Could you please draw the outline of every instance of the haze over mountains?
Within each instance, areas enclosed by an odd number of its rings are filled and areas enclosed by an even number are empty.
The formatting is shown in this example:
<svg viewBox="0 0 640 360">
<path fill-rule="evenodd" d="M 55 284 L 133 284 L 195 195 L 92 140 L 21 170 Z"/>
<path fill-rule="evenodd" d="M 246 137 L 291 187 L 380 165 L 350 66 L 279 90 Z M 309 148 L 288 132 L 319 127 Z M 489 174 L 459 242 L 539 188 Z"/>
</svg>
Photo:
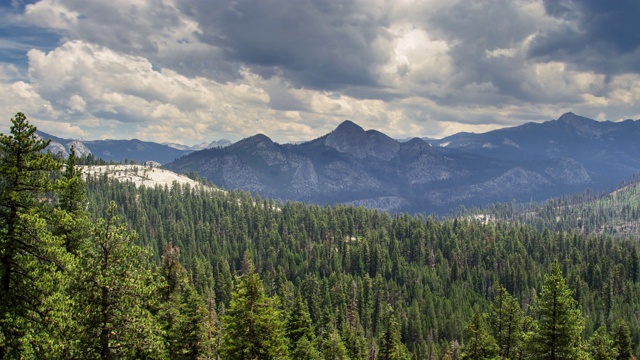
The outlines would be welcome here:
<svg viewBox="0 0 640 360">
<path fill-rule="evenodd" d="M 254 135 L 231 145 L 195 151 L 176 149 L 170 146 L 132 140 L 118 142 L 95 141 L 83 143 L 95 156 L 105 158 L 102 154 L 125 154 L 139 162 L 153 160 L 165 164 L 166 168 L 179 173 L 195 171 L 222 188 L 246 190 L 267 197 L 324 204 L 347 203 L 392 211 L 429 212 L 445 212 L 460 205 L 480 205 L 498 201 L 518 200 L 522 201 L 539 200 L 565 193 L 581 191 L 588 187 L 597 191 L 611 188 L 640 172 L 640 121 L 601 122 L 566 113 L 558 119 L 541 123 L 530 123 L 480 134 L 461 133 L 439 140 L 415 138 L 402 143 L 376 130 L 365 130 L 352 121 L 345 121 L 332 132 L 314 140 L 297 144 L 277 144 L 263 134 Z"/>
</svg>

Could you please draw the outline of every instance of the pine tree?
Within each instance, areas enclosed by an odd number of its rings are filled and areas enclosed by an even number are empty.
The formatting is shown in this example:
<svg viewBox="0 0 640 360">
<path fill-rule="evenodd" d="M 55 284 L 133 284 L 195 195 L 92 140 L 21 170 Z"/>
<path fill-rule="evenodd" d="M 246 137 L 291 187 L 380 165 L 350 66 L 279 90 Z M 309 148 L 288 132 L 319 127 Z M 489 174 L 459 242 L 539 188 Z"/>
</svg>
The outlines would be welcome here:
<svg viewBox="0 0 640 360">
<path fill-rule="evenodd" d="M 632 343 L 630 331 L 629 326 L 626 321 L 622 320 L 618 320 L 614 325 L 612 332 L 612 337 L 617 353 L 616 360 L 628 360 L 632 358 Z"/>
<path fill-rule="evenodd" d="M 10 135 L 0 134 L 0 359 L 21 357 L 21 352 L 45 347 L 53 351 L 51 347 L 43 345 L 36 334 L 54 321 L 52 315 L 61 314 L 54 308 L 67 302 L 64 298 L 65 286 L 69 283 L 64 273 L 70 260 L 62 250 L 60 238 L 51 234 L 47 219 L 51 209 L 50 201 L 46 201 L 49 192 L 52 188 L 50 177 L 51 172 L 60 169 L 60 164 L 50 154 L 43 152 L 49 143 L 36 136 L 36 128 L 29 124 L 24 114 L 18 112 L 11 121 Z M 64 322 L 60 317 L 54 320 Z M 52 299 L 59 300 L 57 305 Z M 54 340 L 49 337 L 45 341 Z"/>
<path fill-rule="evenodd" d="M 576 359 L 580 357 L 581 334 L 584 327 L 584 320 L 575 300 L 563 277 L 559 264 L 554 262 L 551 273 L 545 276 L 540 295 L 536 300 L 534 311 L 537 315 L 536 330 L 529 339 L 531 351 L 536 359 L 558 360 L 563 359 Z"/>
<path fill-rule="evenodd" d="M 333 326 L 330 325 L 326 328 L 321 341 L 322 355 L 325 360 L 350 360 L 347 349 L 339 333 Z"/>
<path fill-rule="evenodd" d="M 390 305 L 388 305 L 387 313 L 384 325 L 384 331 L 380 340 L 380 346 L 377 359 L 382 360 L 402 360 L 410 358 L 407 349 L 401 341 L 400 334 L 394 312 Z"/>
<path fill-rule="evenodd" d="M 78 322 L 81 329 L 81 357 L 107 359 L 161 356 L 165 350 L 158 321 L 151 313 L 151 309 L 157 299 L 158 285 L 148 263 L 148 255 L 141 247 L 134 245 L 135 234 L 128 231 L 125 224 L 121 223 L 116 215 L 116 204 L 112 202 L 108 212 L 109 220 L 99 219 L 96 225 L 94 239 L 89 252 L 81 260 L 83 286 L 78 293 L 76 300 L 80 309 L 85 311 L 78 314 Z"/>
<path fill-rule="evenodd" d="M 291 353 L 291 358 L 298 360 L 319 360 L 323 359 L 322 355 L 313 342 L 308 339 L 306 335 L 303 335 L 296 343 Z"/>
<path fill-rule="evenodd" d="M 53 210 L 52 216 L 53 230 L 54 234 L 63 238 L 65 249 L 72 254 L 76 255 L 85 250 L 91 235 L 92 225 L 89 214 L 85 207 L 87 203 L 86 191 L 87 185 L 83 179 L 81 170 L 76 166 L 77 158 L 74 148 L 71 147 L 69 155 L 63 167 L 62 178 L 56 181 L 54 186 L 57 196 L 57 205 Z"/>
<path fill-rule="evenodd" d="M 503 286 L 499 285 L 497 289 L 497 293 L 492 304 L 489 320 L 490 329 L 500 350 L 499 355 L 503 358 L 507 359 L 512 357 L 517 351 L 522 335 L 522 329 L 523 313 L 518 303 L 517 299 L 511 296 Z"/>
<path fill-rule="evenodd" d="M 169 359 L 210 359 L 216 355 L 218 333 L 210 313 L 213 309 L 213 303 L 208 306 L 188 280 L 187 275 L 178 258 L 180 253 L 179 249 L 170 242 L 164 248 L 162 259 L 161 273 L 165 283 L 160 292 L 161 302 L 159 316 L 166 336 Z"/>
<path fill-rule="evenodd" d="M 265 295 L 262 282 L 254 270 L 251 262 L 245 257 L 245 273 L 237 279 L 237 284 L 232 294 L 231 301 L 223 320 L 223 333 L 222 354 L 224 359 L 288 359 L 288 350 L 284 325 L 280 311 L 278 310 L 276 298 L 270 298 Z"/>
<path fill-rule="evenodd" d="M 313 331 L 312 323 L 306 304 L 304 303 L 300 294 L 298 294 L 293 303 L 291 310 L 288 315 L 285 325 L 285 331 L 286 335 L 289 340 L 289 345 L 292 352 L 294 351 L 299 341 L 302 337 L 306 337 L 307 342 L 313 343 L 315 340 L 315 335 Z"/>
<path fill-rule="evenodd" d="M 589 339 L 588 350 L 593 360 L 613 360 L 617 358 L 618 351 L 617 350 L 613 340 L 612 340 L 607 332 L 606 326 L 602 325 Z"/>
<path fill-rule="evenodd" d="M 489 359 L 496 359 L 498 355 L 499 349 L 493 336 L 487 331 L 483 317 L 481 313 L 476 312 L 472 320 L 467 325 L 466 329 L 468 340 L 462 349 L 462 359 L 472 359 L 476 360 Z"/>
<path fill-rule="evenodd" d="M 169 357 L 172 359 L 213 359 L 216 355 L 217 332 L 215 328 L 211 329 L 210 315 L 209 310 L 205 305 L 202 299 L 192 286 L 186 286 L 182 294 L 181 315 L 175 328 L 178 347 L 174 353 Z M 211 337 L 212 332 L 215 336 Z"/>
</svg>

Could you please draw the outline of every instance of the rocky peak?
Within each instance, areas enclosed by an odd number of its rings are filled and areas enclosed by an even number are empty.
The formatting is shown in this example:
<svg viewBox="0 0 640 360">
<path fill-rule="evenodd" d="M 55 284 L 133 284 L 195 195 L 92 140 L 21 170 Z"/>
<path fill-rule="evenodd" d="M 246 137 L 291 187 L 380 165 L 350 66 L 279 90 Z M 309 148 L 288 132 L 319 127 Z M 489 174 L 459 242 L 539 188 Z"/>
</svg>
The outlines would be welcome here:
<svg viewBox="0 0 640 360">
<path fill-rule="evenodd" d="M 594 120 L 574 114 L 573 112 L 568 112 L 564 114 L 557 120 L 561 123 L 572 126 L 578 126 L 582 124 L 592 123 L 595 121 Z"/>
<path fill-rule="evenodd" d="M 232 144 L 230 140 L 226 139 L 222 139 L 218 140 L 215 140 L 211 142 L 207 145 L 207 148 L 219 148 L 226 147 Z"/>
<path fill-rule="evenodd" d="M 91 154 L 91 151 L 85 145 L 85 144 L 80 141 L 76 140 L 74 140 L 66 144 L 68 145 L 65 147 L 70 151 L 71 147 L 73 147 L 75 152 L 77 156 L 87 156 Z"/>
<path fill-rule="evenodd" d="M 433 146 L 423 139 L 421 138 L 415 137 L 405 142 L 403 146 L 404 147 L 411 149 L 421 150 L 422 149 L 429 149 Z"/>
<path fill-rule="evenodd" d="M 600 125 L 600 122 L 584 117 L 576 115 L 571 112 L 569 112 L 564 114 L 558 119 L 558 123 L 562 125 L 567 131 L 574 132 L 581 136 L 590 138 L 599 137 L 603 132 Z"/>
<path fill-rule="evenodd" d="M 374 130 L 364 131 L 364 129 L 351 121 L 346 120 L 327 136 L 324 143 L 342 153 L 348 153 L 357 158 L 361 159 L 371 155 L 382 159 L 389 160 L 399 151 L 400 145 L 397 141 L 382 133 Z"/>
<path fill-rule="evenodd" d="M 267 136 L 263 134 L 257 134 L 239 141 L 231 146 L 235 148 L 256 148 L 260 149 L 269 148 L 274 146 L 274 142 Z"/>
<path fill-rule="evenodd" d="M 365 158 L 370 152 L 370 146 L 367 135 L 363 128 L 348 120 L 347 120 L 342 123 L 332 132 L 325 138 L 325 145 L 335 148 L 337 151 L 351 154 L 357 158 Z"/>
</svg>

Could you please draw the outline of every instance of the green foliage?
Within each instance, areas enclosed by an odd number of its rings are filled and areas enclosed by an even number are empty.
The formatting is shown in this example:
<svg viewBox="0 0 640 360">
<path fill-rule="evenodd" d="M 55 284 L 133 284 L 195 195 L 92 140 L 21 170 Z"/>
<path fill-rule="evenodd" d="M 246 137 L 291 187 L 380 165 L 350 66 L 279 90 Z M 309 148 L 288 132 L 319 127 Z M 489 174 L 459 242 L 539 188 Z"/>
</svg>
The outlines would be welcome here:
<svg viewBox="0 0 640 360">
<path fill-rule="evenodd" d="M 59 281 L 62 289 L 68 282 L 62 272 L 67 265 L 64 252 L 59 251 L 60 239 L 50 233 L 47 224 L 47 218 L 52 206 L 45 199 L 52 186 L 49 176 L 51 172 L 60 168 L 60 164 L 50 155 L 42 152 L 49 143 L 35 136 L 36 128 L 28 123 L 24 114 L 18 113 L 11 120 L 11 135 L 0 134 L 0 351 L 0 359 L 7 357 L 18 357 L 20 353 L 27 350 L 37 353 L 39 349 L 50 348 L 47 344 L 55 343 L 55 338 L 51 338 L 43 344 L 38 334 L 40 330 L 48 328 L 51 314 L 58 313 L 55 304 L 48 300 L 63 297 L 56 286 L 48 287 Z M 67 301 L 60 299 L 63 304 Z"/>
<path fill-rule="evenodd" d="M 116 205 L 112 202 L 108 213 L 110 217 L 108 221 L 100 219 L 96 225 L 93 243 L 89 252 L 82 258 L 79 291 L 77 301 L 80 309 L 86 309 L 84 313 L 80 313 L 77 321 L 81 329 L 81 345 L 82 357 L 107 359 L 120 357 L 129 358 L 144 356 L 160 357 L 164 351 L 163 340 L 160 336 L 160 326 L 150 310 L 157 301 L 158 284 L 148 264 L 148 254 L 140 247 L 134 244 L 135 234 L 128 231 L 125 224 L 121 223 L 116 215 Z"/>
<path fill-rule="evenodd" d="M 111 200 L 117 201 L 123 214 L 139 235 L 138 243 L 160 254 L 169 241 L 180 249 L 180 258 L 196 290 L 205 298 L 213 291 L 218 314 L 229 308 L 234 273 L 241 271 L 244 253 L 250 253 L 268 296 L 278 295 L 283 301 L 288 316 L 298 292 L 307 307 L 320 350 L 331 329 L 336 329 L 349 357 L 375 354 L 384 330 L 387 303 L 393 305 L 402 341 L 413 358 L 441 358 L 454 341 L 462 342 L 466 323 L 476 311 L 489 312 L 498 295 L 497 286 L 501 284 L 522 308 L 526 318 L 533 318 L 534 293 L 539 295 L 545 275 L 556 258 L 563 265 L 569 286 L 585 320 L 584 336 L 588 337 L 602 324 L 618 318 L 628 319 L 634 350 L 640 335 L 640 318 L 635 310 L 640 307 L 640 283 L 632 277 L 634 260 L 638 254 L 638 241 L 586 235 L 573 232 L 536 231 L 530 226 L 504 222 L 490 223 L 463 218 L 441 221 L 431 217 L 388 214 L 366 209 L 339 205 L 328 207 L 278 202 L 253 197 L 243 192 L 194 191 L 178 186 L 151 189 L 110 182 L 103 178 L 88 178 L 90 204 L 107 204 Z M 525 340 L 515 335 L 509 353 L 512 358 L 526 355 Z M 522 321 L 522 337 L 531 337 L 534 323 Z"/>
<path fill-rule="evenodd" d="M 161 301 L 159 315 L 159 319 L 166 335 L 169 359 L 189 359 L 214 358 L 218 350 L 217 342 L 219 335 L 216 315 L 212 298 L 207 304 L 188 281 L 186 272 L 178 260 L 180 250 L 170 243 L 165 246 L 163 254 L 161 272 L 164 282 L 160 290 Z"/>
<path fill-rule="evenodd" d="M 233 292 L 230 304 L 222 323 L 223 331 L 222 356 L 226 359 L 281 359 L 288 358 L 288 352 L 284 324 L 281 313 L 277 306 L 277 298 L 269 298 L 264 292 L 263 285 L 258 274 L 254 272 L 252 265 L 249 260 L 244 274 L 237 279 L 237 284 Z"/>
<path fill-rule="evenodd" d="M 408 360 L 410 357 L 406 348 L 401 341 L 400 333 L 393 309 L 389 306 L 388 306 L 384 329 L 383 333 L 380 340 L 380 345 L 378 355 L 378 360 Z"/>
<path fill-rule="evenodd" d="M 617 353 L 616 360 L 628 360 L 632 358 L 632 341 L 629 327 L 626 321 L 620 320 L 615 323 L 611 336 Z"/>
<path fill-rule="evenodd" d="M 556 230 L 558 226 L 541 231 L 513 222 L 485 223 L 468 218 L 440 221 L 430 217 L 388 214 L 346 206 L 323 207 L 296 203 L 279 203 L 240 192 L 204 191 L 177 185 L 153 189 L 112 182 L 104 177 L 87 178 L 87 195 L 73 156 L 67 159 L 63 172 L 58 172 L 60 164 L 36 148 L 44 144 L 3 136 L 0 188 L 1 279 L 10 279 L 9 291 L 0 294 L 2 310 L 1 358 L 67 358 L 100 357 L 141 358 L 173 358 L 182 359 L 227 357 L 363 359 L 378 356 L 385 358 L 460 358 L 459 344 L 464 340 L 464 354 L 474 346 L 468 334 L 482 334 L 475 343 L 486 344 L 493 334 L 498 348 L 480 356 L 511 358 L 546 358 L 541 345 L 555 327 L 547 311 L 553 296 L 572 320 L 556 328 L 572 335 L 558 345 L 559 356 L 581 358 L 609 343 L 596 329 L 605 323 L 613 329 L 611 338 L 620 358 L 629 358 L 640 337 L 640 285 L 638 281 L 640 265 L 637 241 Z M 30 166 L 13 167 L 15 148 L 34 159 Z M 562 264 L 566 280 L 557 269 L 545 275 L 555 260 Z M 488 329 L 471 314 L 488 313 Z M 112 200 L 128 224 L 116 221 Z M 250 338 L 240 329 L 263 329 Z M 626 319 L 626 326 L 612 325 L 613 319 Z M 255 267 L 243 259 L 247 253 L 255 260 Z M 12 179 L 18 179 L 29 186 L 16 186 Z M 580 336 L 592 338 L 588 347 Z M 110 325 L 100 325 L 106 317 Z"/>
<path fill-rule="evenodd" d="M 322 338 L 321 343 L 322 351 L 322 355 L 325 360 L 350 360 L 346 347 L 340 336 L 339 332 L 334 328 L 329 328 Z"/>
<path fill-rule="evenodd" d="M 304 335 L 296 342 L 294 347 L 291 353 L 291 358 L 298 360 L 319 360 L 323 359 L 322 355 L 313 342 L 308 339 L 306 335 Z"/>
<path fill-rule="evenodd" d="M 509 294 L 503 286 L 499 285 L 491 307 L 489 322 L 491 332 L 499 348 L 499 354 L 502 358 L 509 359 L 519 352 L 519 349 L 522 338 L 522 331 L 524 315 L 517 300 Z"/>
<path fill-rule="evenodd" d="M 88 212 L 84 209 L 87 203 L 86 190 L 86 184 L 81 177 L 81 172 L 76 165 L 77 160 L 75 151 L 72 146 L 69 155 L 64 165 L 62 177 L 55 182 L 54 186 L 57 196 L 57 202 L 58 206 L 53 209 L 52 217 L 51 221 L 54 234 L 63 238 L 65 249 L 69 252 L 76 255 L 80 252 L 87 250 L 82 248 L 88 243 L 87 239 L 91 236 L 91 223 Z"/>
<path fill-rule="evenodd" d="M 606 326 L 602 326 L 589 338 L 588 351 L 591 356 L 593 360 L 613 360 L 617 358 L 618 352 L 613 340 L 612 340 L 607 332 Z"/>
<path fill-rule="evenodd" d="M 307 346 L 315 341 L 315 335 L 313 329 L 313 325 L 306 305 L 303 301 L 299 293 L 295 299 L 292 307 L 287 317 L 285 324 L 285 334 L 288 339 L 291 352 L 294 353 L 300 341 L 303 337 L 306 339 L 303 345 Z"/>
<path fill-rule="evenodd" d="M 550 229 L 557 231 L 576 231 L 586 234 L 605 234 L 617 237 L 624 237 L 637 236 L 640 232 L 640 177 L 634 177 L 629 183 L 624 183 L 617 189 L 609 193 L 597 194 L 588 189 L 583 193 L 567 195 L 540 203 L 519 204 L 514 202 L 506 203 L 492 204 L 481 210 L 475 209 L 468 211 L 465 215 L 476 216 L 484 216 L 500 221 L 520 222 L 529 224 L 539 230 Z"/>
<path fill-rule="evenodd" d="M 535 358 L 552 360 L 561 359 L 579 359 L 582 339 L 582 332 L 584 328 L 584 320 L 575 300 L 572 296 L 572 292 L 567 285 L 559 265 L 556 261 L 552 267 L 551 273 L 545 276 L 545 280 L 540 293 L 540 297 L 536 299 L 534 311 L 537 317 L 536 331 L 530 339 L 530 347 Z"/>
<path fill-rule="evenodd" d="M 468 323 L 466 328 L 467 336 L 467 340 L 462 349 L 462 359 L 486 360 L 498 358 L 499 348 L 493 336 L 487 331 L 484 318 L 481 313 L 475 313 L 472 320 Z"/>
<path fill-rule="evenodd" d="M 0 134 L 0 287 L 0 359 L 127 358 L 166 358 L 168 354 L 166 344 L 174 335 L 180 345 L 169 349 L 176 359 L 215 358 L 218 338 L 213 300 L 206 303 L 186 279 L 185 272 L 177 261 L 173 272 L 177 280 L 170 291 L 165 289 L 163 297 L 159 289 L 167 288 L 156 275 L 156 269 L 145 249 L 134 244 L 137 236 L 118 220 L 115 202 L 110 202 L 106 220 L 91 221 L 87 210 L 86 184 L 81 178 L 73 149 L 60 174 L 61 162 L 44 151 L 48 143 L 35 136 L 36 129 L 27 122 L 24 114 L 18 113 L 12 121 L 11 135 Z M 168 337 L 157 318 L 173 303 L 173 297 L 178 298 L 172 335 Z M 204 275 L 200 280 L 205 285 L 212 282 Z"/>
</svg>

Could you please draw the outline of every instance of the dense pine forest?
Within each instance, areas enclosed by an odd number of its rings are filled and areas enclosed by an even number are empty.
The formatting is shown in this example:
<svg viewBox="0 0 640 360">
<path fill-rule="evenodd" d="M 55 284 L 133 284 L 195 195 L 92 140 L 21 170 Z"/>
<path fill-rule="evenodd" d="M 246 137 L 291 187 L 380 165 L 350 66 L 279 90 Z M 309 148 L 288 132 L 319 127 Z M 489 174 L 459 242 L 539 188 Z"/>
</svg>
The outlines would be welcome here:
<svg viewBox="0 0 640 360">
<path fill-rule="evenodd" d="M 617 190 L 604 194 L 596 194 L 589 189 L 583 193 L 551 199 L 541 203 L 520 204 L 515 202 L 494 204 L 490 205 L 483 209 L 462 210 L 461 215 L 489 219 L 496 221 L 516 221 L 529 224 L 541 231 L 545 229 L 552 229 L 556 231 L 563 231 L 574 230 L 586 234 L 603 234 L 620 237 L 636 236 L 640 234 L 640 178 L 636 177 L 627 183 L 623 183 Z"/>
<path fill-rule="evenodd" d="M 0 287 L 0 359 L 29 358 L 109 359 L 122 358 L 173 359 L 629 359 L 640 354 L 640 259 L 637 240 L 564 228 L 538 228 L 518 221 L 485 221 L 471 217 L 442 220 L 427 216 L 387 213 L 349 206 L 321 206 L 279 202 L 237 191 L 193 190 L 186 186 L 148 188 L 110 181 L 107 176 L 82 177 L 73 154 L 63 161 L 41 151 L 46 147 L 22 113 L 12 118 L 11 134 L 0 136 Z"/>
</svg>

